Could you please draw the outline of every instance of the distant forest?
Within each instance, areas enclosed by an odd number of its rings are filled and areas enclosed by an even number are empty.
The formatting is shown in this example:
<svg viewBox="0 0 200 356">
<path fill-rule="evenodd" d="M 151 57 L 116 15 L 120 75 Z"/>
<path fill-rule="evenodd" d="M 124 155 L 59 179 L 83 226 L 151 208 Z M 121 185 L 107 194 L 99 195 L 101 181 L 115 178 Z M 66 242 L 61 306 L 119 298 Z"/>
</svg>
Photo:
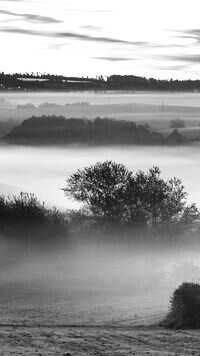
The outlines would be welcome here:
<svg viewBox="0 0 200 356">
<path fill-rule="evenodd" d="M 158 145 L 167 144 L 171 145 L 175 144 L 183 144 L 185 140 L 176 128 L 167 138 L 158 133 L 151 130 L 148 125 L 137 125 L 133 122 L 122 120 L 116 120 L 109 118 L 100 118 L 98 117 L 93 120 L 73 118 L 67 119 L 65 117 L 56 115 L 48 116 L 43 116 L 39 117 L 35 116 L 23 121 L 20 125 L 13 128 L 2 140 L 8 143 L 36 145 L 38 144 L 45 145 L 53 144 L 58 145 L 75 144 L 96 145 L 125 144 Z"/>
<path fill-rule="evenodd" d="M 109 76 L 105 79 L 101 76 L 95 78 L 73 77 L 68 77 L 60 75 L 56 75 L 37 73 L 21 73 L 7 74 L 1 71 L 0 76 L 0 91 L 11 90 L 49 90 L 58 91 L 81 90 L 94 90 L 98 91 L 115 90 L 130 90 L 132 91 L 136 90 L 183 91 L 200 91 L 200 80 L 157 80 L 159 79 L 141 77 L 132 75 L 113 75 Z"/>
</svg>

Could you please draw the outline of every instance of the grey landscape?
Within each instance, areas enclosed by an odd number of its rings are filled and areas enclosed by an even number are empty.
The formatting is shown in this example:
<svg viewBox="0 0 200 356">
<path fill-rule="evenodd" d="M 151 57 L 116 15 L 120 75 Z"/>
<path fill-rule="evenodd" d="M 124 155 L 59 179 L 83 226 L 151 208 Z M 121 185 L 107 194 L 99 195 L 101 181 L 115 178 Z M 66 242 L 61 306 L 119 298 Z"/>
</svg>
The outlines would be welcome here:
<svg viewBox="0 0 200 356">
<path fill-rule="evenodd" d="M 200 51 L 200 0 L 0 0 L 0 356 L 200 356 Z"/>
<path fill-rule="evenodd" d="M 155 245 L 140 238 L 136 243 L 131 237 L 124 243 L 122 238 L 116 241 L 114 236 L 110 239 L 99 239 L 94 230 L 92 237 L 81 242 L 75 239 L 69 243 L 62 242 L 55 248 L 39 248 L 31 243 L 25 244 L 15 239 L 1 239 L 1 280 L 0 300 L 1 310 L 0 333 L 0 346 L 2 355 L 129 355 L 198 355 L 200 351 L 199 335 L 197 331 L 166 331 L 158 325 L 168 311 L 170 298 L 175 288 L 182 282 L 197 279 L 190 267 L 200 268 L 199 259 L 199 240 L 198 233 L 191 243 L 189 238 L 171 244 L 170 240 Z M 169 126 L 172 119 L 184 120 L 186 127 L 178 129 L 184 136 L 198 139 L 188 145 L 105 145 L 91 146 L 76 144 L 61 146 L 22 145 L 2 142 L 0 146 L 0 188 L 1 194 L 13 196 L 24 192 L 33 193 L 49 208 L 55 207 L 64 213 L 70 209 L 80 209 L 80 204 L 65 197 L 62 189 L 65 185 L 65 180 L 76 171 L 92 164 L 109 160 L 121 163 L 134 172 L 141 170 L 145 171 L 154 166 L 160 167 L 163 178 L 168 179 L 175 176 L 181 179 L 188 194 L 187 199 L 189 203 L 193 202 L 200 208 L 199 169 L 200 147 L 198 140 L 200 136 L 200 118 L 199 93 L 92 93 L 5 93 L 0 94 L 1 138 L 31 115 L 62 115 L 67 118 L 84 118 L 107 117 L 119 120 L 128 120 L 140 124 L 149 124 L 154 131 L 168 134 L 174 130 Z"/>
</svg>

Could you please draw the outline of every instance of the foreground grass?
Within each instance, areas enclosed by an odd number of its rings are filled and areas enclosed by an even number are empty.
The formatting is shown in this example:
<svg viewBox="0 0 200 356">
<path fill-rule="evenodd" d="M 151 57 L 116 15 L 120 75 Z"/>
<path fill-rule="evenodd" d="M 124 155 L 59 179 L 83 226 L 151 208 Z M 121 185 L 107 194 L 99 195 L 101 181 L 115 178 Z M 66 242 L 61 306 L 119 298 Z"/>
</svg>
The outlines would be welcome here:
<svg viewBox="0 0 200 356">
<path fill-rule="evenodd" d="M 35 328 L 19 327 L 15 328 L 11 327 L 0 327 L 0 348 L 3 355 L 54 355 L 81 356 L 85 355 L 92 356 L 104 356 L 147 355 L 183 355 L 200 355 L 200 331 L 182 331 L 176 332 L 154 327 L 127 327 L 113 326 L 89 327 L 79 326 L 77 327 L 62 327 L 64 328 L 40 327 Z"/>
</svg>

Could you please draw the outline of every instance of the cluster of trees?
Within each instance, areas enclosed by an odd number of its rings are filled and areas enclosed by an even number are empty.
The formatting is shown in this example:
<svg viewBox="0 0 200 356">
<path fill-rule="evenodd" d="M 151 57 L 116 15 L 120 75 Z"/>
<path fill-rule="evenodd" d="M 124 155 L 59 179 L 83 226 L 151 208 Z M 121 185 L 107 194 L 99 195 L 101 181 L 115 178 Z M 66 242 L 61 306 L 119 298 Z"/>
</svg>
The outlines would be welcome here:
<svg viewBox="0 0 200 356">
<path fill-rule="evenodd" d="M 175 178 L 164 180 L 158 167 L 153 167 L 146 172 L 140 171 L 134 173 L 121 164 L 111 161 L 104 161 L 77 171 L 66 179 L 66 185 L 63 189 L 65 196 L 80 203 L 80 209 L 63 214 L 56 209 L 48 209 L 32 194 L 22 193 L 18 196 L 8 197 L 0 196 L 0 231 L 4 236 L 19 237 L 29 237 L 36 241 L 54 238 L 56 243 L 58 238 L 69 236 L 69 231 L 83 234 L 92 231 L 103 233 L 111 232 L 126 232 L 134 238 L 140 232 L 157 236 L 164 235 L 168 236 L 181 235 L 193 229 L 199 221 L 200 214 L 195 204 L 187 205 L 186 198 L 187 194 L 180 180 Z"/>
<path fill-rule="evenodd" d="M 93 120 L 73 118 L 67 119 L 62 116 L 44 116 L 46 115 L 39 117 L 34 116 L 24 121 L 18 126 L 15 127 L 3 138 L 8 142 L 32 144 L 59 144 L 80 143 L 97 145 L 102 144 L 178 144 L 184 141 L 183 137 L 177 132 L 170 134 L 166 139 L 159 133 L 153 131 L 145 125 L 137 125 L 133 122 L 122 120 L 118 121 L 113 119 L 105 118 L 97 118 Z"/>
<path fill-rule="evenodd" d="M 111 75 L 105 79 L 101 76 L 95 78 L 73 77 L 68 77 L 61 75 L 52 75 L 48 73 L 21 73 L 7 74 L 1 71 L 0 76 L 0 89 L 29 90 L 171 90 L 169 91 L 176 90 L 180 91 L 189 90 L 200 90 L 200 80 L 160 80 L 153 78 L 148 78 L 131 75 Z M 26 79 L 24 81 L 20 79 Z"/>
<path fill-rule="evenodd" d="M 125 227 L 126 229 L 147 231 L 159 233 L 176 234 L 182 233 L 192 229 L 195 223 L 199 221 L 200 214 L 195 204 L 187 205 L 186 198 L 187 194 L 182 183 L 179 179 L 174 178 L 167 180 L 161 177 L 161 173 L 158 167 L 153 167 L 147 172 L 139 171 L 134 174 L 133 172 L 128 170 L 123 164 L 119 164 L 111 161 L 105 161 L 77 171 L 68 178 L 64 190 L 65 195 L 83 204 L 83 215 L 93 220 L 94 224 L 106 229 L 111 227 L 114 228 Z M 78 216 L 80 219 L 81 211 L 78 211 Z M 81 222 L 85 220 L 82 218 Z"/>
</svg>

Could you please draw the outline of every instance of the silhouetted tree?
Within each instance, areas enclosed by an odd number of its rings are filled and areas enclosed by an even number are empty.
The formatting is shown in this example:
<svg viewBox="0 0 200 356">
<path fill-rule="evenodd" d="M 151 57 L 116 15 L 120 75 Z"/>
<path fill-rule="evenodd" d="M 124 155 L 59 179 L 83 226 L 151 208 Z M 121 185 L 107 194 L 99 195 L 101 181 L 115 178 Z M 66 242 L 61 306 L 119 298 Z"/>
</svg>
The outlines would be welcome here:
<svg viewBox="0 0 200 356">
<path fill-rule="evenodd" d="M 113 224 L 118 225 L 123 225 L 136 228 L 143 228 L 158 231 L 178 232 L 189 229 L 199 218 L 199 212 L 194 204 L 187 206 L 186 201 L 187 194 L 180 180 L 175 178 L 168 180 L 164 180 L 158 167 L 153 167 L 147 172 L 139 171 L 134 174 L 123 165 L 110 161 L 105 161 L 77 171 L 68 178 L 66 186 L 63 190 L 66 196 L 74 199 L 84 204 L 92 216 L 95 217 L 96 221 L 101 220 L 104 224 L 108 226 Z"/>
<path fill-rule="evenodd" d="M 179 230 L 190 228 L 199 218 L 199 213 L 194 203 L 188 206 L 187 207 L 186 202 L 187 193 L 185 191 L 180 179 L 174 178 L 167 180 L 161 177 L 161 173 L 159 167 L 153 167 L 147 172 L 140 171 L 133 175 L 130 183 L 127 201 L 129 207 L 128 211 L 130 214 L 128 221 L 132 224 L 136 223 L 139 225 L 143 224 L 152 229 L 157 229 L 175 232 L 179 232 Z"/>
</svg>

